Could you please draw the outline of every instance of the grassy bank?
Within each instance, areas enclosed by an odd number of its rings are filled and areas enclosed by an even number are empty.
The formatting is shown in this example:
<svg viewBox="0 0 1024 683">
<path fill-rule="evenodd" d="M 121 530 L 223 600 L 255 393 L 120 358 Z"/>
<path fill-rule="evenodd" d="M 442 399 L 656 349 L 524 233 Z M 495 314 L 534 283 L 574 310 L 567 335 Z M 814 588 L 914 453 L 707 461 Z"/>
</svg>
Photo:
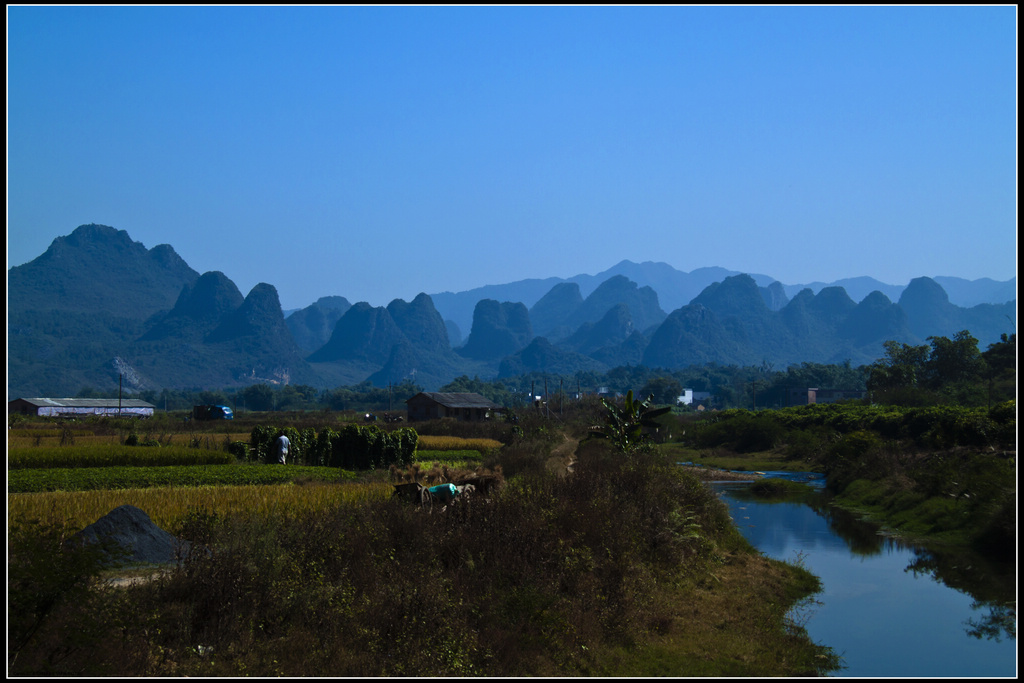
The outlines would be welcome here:
<svg viewBox="0 0 1024 683">
<path fill-rule="evenodd" d="M 928 494 L 926 487 L 900 479 L 879 480 L 857 479 L 849 482 L 834 500 L 834 504 L 864 514 L 894 534 L 916 541 L 957 546 L 968 546 L 993 559 L 1014 560 L 1016 535 L 1016 489 L 1007 482 L 1012 473 L 999 471 L 1012 468 L 1007 462 L 993 462 L 984 454 L 976 454 L 973 459 L 976 466 L 990 465 L 990 469 L 979 478 L 989 483 L 986 487 L 958 493 Z"/>
<path fill-rule="evenodd" d="M 810 647 L 801 622 L 804 610 L 813 608 L 812 594 L 820 590 L 819 580 L 801 567 L 769 559 L 744 549 L 722 555 L 720 565 L 706 579 L 683 588 L 665 591 L 657 597 L 663 605 L 664 616 L 645 642 L 635 647 L 614 647 L 605 653 L 596 672 L 606 676 L 652 677 L 657 676 L 723 677 L 811 676 L 835 670 L 836 656 L 826 648 Z M 743 594 L 757 597 L 751 600 L 736 599 Z"/>
<path fill-rule="evenodd" d="M 659 445 L 659 450 L 667 457 L 673 458 L 676 462 L 685 463 L 690 462 L 717 469 L 741 472 L 790 471 L 805 471 L 809 469 L 807 462 L 792 459 L 781 449 L 748 453 L 740 453 L 721 447 L 707 449 L 695 448 L 680 443 L 667 443 Z"/>
</svg>

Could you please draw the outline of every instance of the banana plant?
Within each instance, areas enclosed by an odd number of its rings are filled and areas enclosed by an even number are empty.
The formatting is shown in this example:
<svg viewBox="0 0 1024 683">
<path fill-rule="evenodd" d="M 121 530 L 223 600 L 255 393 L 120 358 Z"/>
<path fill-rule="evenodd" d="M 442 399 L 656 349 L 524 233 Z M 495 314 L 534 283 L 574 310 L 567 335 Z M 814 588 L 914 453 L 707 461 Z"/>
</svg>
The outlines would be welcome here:
<svg viewBox="0 0 1024 683">
<path fill-rule="evenodd" d="M 609 439 L 617 449 L 624 453 L 631 454 L 642 448 L 647 441 L 644 429 L 649 428 L 657 429 L 659 425 L 654 419 L 672 410 L 670 406 L 656 408 L 652 406 L 653 394 L 642 400 L 635 400 L 631 389 L 627 393 L 621 406 L 602 398 L 602 402 L 606 409 L 605 426 L 592 432 L 594 436 Z"/>
</svg>

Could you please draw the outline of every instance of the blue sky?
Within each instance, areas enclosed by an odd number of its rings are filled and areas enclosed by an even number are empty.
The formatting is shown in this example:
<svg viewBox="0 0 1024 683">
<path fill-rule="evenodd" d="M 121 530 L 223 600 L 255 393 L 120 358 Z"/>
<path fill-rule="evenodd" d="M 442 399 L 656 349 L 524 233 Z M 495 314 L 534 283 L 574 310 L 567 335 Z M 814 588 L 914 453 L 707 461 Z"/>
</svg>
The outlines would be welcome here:
<svg viewBox="0 0 1024 683">
<path fill-rule="evenodd" d="M 474 7 L 8 7 L 8 268 L 40 256 L 53 239 L 93 221 L 122 229 L 149 248 L 167 242 L 199 273 L 220 269 L 246 293 L 260 281 L 276 286 L 285 309 L 302 307 L 327 294 L 384 306 L 393 299 L 534 278 L 601 272 L 622 260 L 666 262 L 685 272 L 707 266 L 771 275 L 787 285 L 865 275 L 896 285 L 927 274 L 1006 280 L 1016 275 L 1017 164 L 1016 7 Z"/>
</svg>

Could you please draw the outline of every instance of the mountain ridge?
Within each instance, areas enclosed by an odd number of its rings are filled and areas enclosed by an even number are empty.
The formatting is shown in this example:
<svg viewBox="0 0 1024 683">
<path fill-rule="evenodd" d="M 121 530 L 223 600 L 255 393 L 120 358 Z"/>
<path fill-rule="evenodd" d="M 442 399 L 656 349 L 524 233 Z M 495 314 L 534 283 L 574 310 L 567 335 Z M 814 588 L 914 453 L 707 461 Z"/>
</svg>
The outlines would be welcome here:
<svg viewBox="0 0 1024 683">
<path fill-rule="evenodd" d="M 805 287 L 787 295 L 786 286 L 767 276 L 737 273 L 706 284 L 690 298 L 684 289 L 731 271 L 711 266 L 685 274 L 663 263 L 623 261 L 601 274 L 528 281 L 528 301 L 476 300 L 471 320 L 460 328 L 427 293 L 376 308 L 362 301 L 352 305 L 342 296 L 324 297 L 285 318 L 275 286 L 260 282 L 245 297 L 221 271 L 197 274 L 166 244 L 148 250 L 121 230 L 89 223 L 58 239 L 36 260 L 8 270 L 8 391 L 10 395 L 72 395 L 84 387 L 115 385 L 125 368 L 135 384 L 128 389 L 242 386 L 258 382 L 308 384 L 321 389 L 362 382 L 386 383 L 412 378 L 432 391 L 459 375 L 495 376 L 519 370 L 557 372 L 642 363 L 656 368 L 708 362 L 728 364 L 871 361 L 882 356 L 882 342 L 889 339 L 921 345 L 928 336 L 949 336 L 968 328 L 983 344 L 997 339 L 1015 312 L 1015 303 L 980 303 L 967 309 L 956 304 L 935 278 L 915 278 L 894 297 L 877 288 L 855 301 L 843 286 Z M 1002 296 L 1013 283 L 984 279 L 973 290 L 948 277 L 961 296 Z M 855 277 L 857 286 L 866 287 L 878 281 Z M 663 311 L 664 301 L 687 303 Z M 465 344 L 455 330 L 470 329 Z M 515 291 L 491 285 L 488 292 Z M 666 296 L 656 289 L 677 286 Z"/>
<path fill-rule="evenodd" d="M 735 275 L 749 274 L 758 286 L 768 288 L 777 281 L 786 297 L 791 298 L 804 289 L 809 289 L 815 294 L 827 287 L 842 287 L 856 304 L 874 291 L 880 291 L 892 301 L 897 301 L 907 285 L 888 284 L 869 276 L 846 278 L 827 283 L 817 281 L 804 284 L 786 284 L 769 275 L 747 273 L 716 266 L 698 268 L 690 272 L 680 271 L 667 263 L 648 261 L 640 263 L 624 260 L 597 275 L 579 274 L 569 277 L 552 277 L 541 279 L 526 279 L 503 284 L 491 284 L 458 292 L 449 291 L 431 294 L 436 307 L 445 319 L 453 321 L 463 330 L 470 329 L 475 302 L 485 298 L 523 303 L 530 309 L 557 284 L 572 283 L 579 285 L 581 297 L 586 297 L 603 281 L 615 275 L 624 275 L 640 287 L 649 286 L 657 293 L 663 309 L 670 312 L 689 303 L 709 285 Z M 971 280 L 949 276 L 932 277 L 949 293 L 951 303 L 966 308 L 981 304 L 1002 304 L 1016 299 L 1016 277 L 1003 281 L 986 278 Z"/>
</svg>

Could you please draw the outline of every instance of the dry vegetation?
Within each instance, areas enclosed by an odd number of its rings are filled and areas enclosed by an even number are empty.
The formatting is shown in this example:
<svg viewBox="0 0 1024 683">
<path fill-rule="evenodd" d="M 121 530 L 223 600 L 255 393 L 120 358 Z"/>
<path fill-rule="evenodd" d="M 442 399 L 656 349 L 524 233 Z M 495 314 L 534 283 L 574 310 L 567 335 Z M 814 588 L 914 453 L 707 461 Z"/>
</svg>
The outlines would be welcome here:
<svg viewBox="0 0 1024 683">
<path fill-rule="evenodd" d="M 427 510 L 390 498 L 392 480 L 424 478 L 431 464 L 365 474 L 359 481 L 331 484 L 310 481 L 268 486 L 182 487 L 9 495 L 9 675 L 222 676 L 258 675 L 325 676 L 805 675 L 825 672 L 834 661 L 829 650 L 811 644 L 785 617 L 788 606 L 817 588 L 815 579 L 795 566 L 767 561 L 752 551 L 735 530 L 723 505 L 695 478 L 654 454 L 625 458 L 602 442 L 580 441 L 593 417 L 585 414 L 577 422 L 557 424 L 526 416 L 518 433 L 466 433 L 462 438 L 505 438 L 471 472 L 500 475 L 506 484 L 493 495 Z M 201 549 L 155 579 L 114 587 L 96 558 L 61 543 L 68 534 L 124 503 L 143 508 L 155 523 Z M 454 479 L 471 471 L 439 464 L 443 476 Z"/>
</svg>

